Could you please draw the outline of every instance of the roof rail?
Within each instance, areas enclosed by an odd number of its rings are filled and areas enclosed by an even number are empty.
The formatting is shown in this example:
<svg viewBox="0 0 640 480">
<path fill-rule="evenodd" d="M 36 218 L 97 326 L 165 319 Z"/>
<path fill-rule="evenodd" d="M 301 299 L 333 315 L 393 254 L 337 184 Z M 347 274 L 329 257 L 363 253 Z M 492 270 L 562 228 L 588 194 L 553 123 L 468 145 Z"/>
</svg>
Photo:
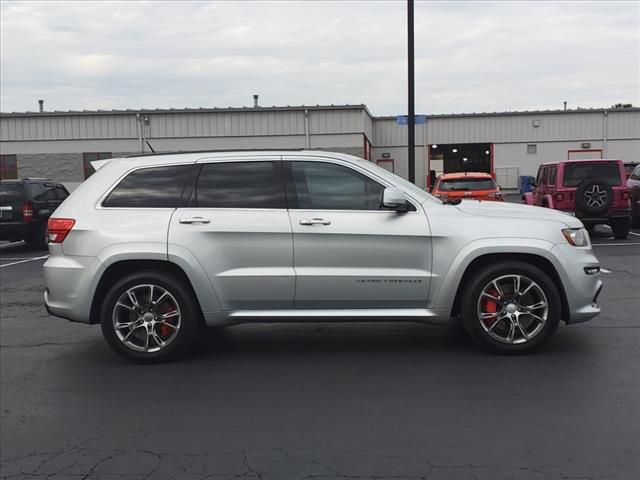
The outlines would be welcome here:
<svg viewBox="0 0 640 480">
<path fill-rule="evenodd" d="M 205 153 L 217 153 L 240 152 L 259 152 L 263 151 L 268 152 L 291 151 L 293 152 L 306 150 L 303 148 L 257 148 L 253 149 L 236 149 L 214 150 L 204 150 L 182 151 L 151 153 L 144 153 L 125 155 L 120 158 L 129 158 L 153 156 L 174 155 L 182 154 Z"/>
</svg>

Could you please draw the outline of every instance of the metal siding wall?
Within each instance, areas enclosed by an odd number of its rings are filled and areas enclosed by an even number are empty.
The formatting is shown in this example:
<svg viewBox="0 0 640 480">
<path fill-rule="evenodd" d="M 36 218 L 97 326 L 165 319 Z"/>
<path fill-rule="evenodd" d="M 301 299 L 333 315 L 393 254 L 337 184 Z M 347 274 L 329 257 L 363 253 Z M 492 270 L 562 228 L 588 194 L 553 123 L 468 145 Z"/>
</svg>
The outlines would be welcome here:
<svg viewBox="0 0 640 480">
<path fill-rule="evenodd" d="M 621 112 L 615 111 L 608 114 L 608 139 L 640 139 L 640 112 Z M 640 158 L 640 152 L 637 152 L 637 153 Z"/>
</svg>

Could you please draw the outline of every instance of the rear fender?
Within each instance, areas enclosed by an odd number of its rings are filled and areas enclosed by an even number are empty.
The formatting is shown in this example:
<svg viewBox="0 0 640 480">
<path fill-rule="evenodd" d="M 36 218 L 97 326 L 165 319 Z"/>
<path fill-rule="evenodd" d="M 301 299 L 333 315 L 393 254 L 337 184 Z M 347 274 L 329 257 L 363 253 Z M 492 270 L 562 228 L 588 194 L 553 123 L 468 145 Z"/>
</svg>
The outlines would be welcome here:
<svg viewBox="0 0 640 480">
<path fill-rule="evenodd" d="M 546 207 L 551 209 L 555 209 L 555 201 L 552 195 L 545 195 L 543 198 L 543 206 L 547 206 Z"/>
</svg>

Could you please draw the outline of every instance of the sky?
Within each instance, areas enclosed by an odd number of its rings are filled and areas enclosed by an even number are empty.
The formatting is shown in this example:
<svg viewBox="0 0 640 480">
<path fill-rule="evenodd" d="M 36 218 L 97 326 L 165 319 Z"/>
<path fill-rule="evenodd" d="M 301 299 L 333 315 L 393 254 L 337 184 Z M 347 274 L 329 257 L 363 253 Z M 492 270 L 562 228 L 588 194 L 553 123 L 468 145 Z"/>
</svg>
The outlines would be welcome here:
<svg viewBox="0 0 640 480">
<path fill-rule="evenodd" d="M 45 99 L 45 110 L 73 110 L 252 106 L 252 94 L 259 94 L 261 106 L 353 104 L 366 104 L 374 115 L 395 115 L 407 112 L 407 66 L 406 1 L 236 1 L 232 2 L 152 1 L 2 1 L 0 5 L 0 111 L 37 111 L 37 99 Z M 449 1 L 437 2 L 415 0 L 415 76 L 416 112 L 426 114 L 558 109 L 567 101 L 569 108 L 596 108 L 624 102 L 640 106 L 640 1 L 568 2 Z"/>
</svg>

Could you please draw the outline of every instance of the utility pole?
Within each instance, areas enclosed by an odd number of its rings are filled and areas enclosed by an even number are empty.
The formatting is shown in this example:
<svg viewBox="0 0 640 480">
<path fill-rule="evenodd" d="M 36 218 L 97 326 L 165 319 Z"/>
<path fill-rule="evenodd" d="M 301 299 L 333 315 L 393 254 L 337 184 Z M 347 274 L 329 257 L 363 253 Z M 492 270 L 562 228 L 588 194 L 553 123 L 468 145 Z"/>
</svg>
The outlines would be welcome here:
<svg viewBox="0 0 640 480">
<path fill-rule="evenodd" d="M 408 125 L 408 165 L 409 181 L 415 184 L 415 101 L 414 68 L 414 0 L 407 0 L 407 20 L 408 42 Z"/>
</svg>

